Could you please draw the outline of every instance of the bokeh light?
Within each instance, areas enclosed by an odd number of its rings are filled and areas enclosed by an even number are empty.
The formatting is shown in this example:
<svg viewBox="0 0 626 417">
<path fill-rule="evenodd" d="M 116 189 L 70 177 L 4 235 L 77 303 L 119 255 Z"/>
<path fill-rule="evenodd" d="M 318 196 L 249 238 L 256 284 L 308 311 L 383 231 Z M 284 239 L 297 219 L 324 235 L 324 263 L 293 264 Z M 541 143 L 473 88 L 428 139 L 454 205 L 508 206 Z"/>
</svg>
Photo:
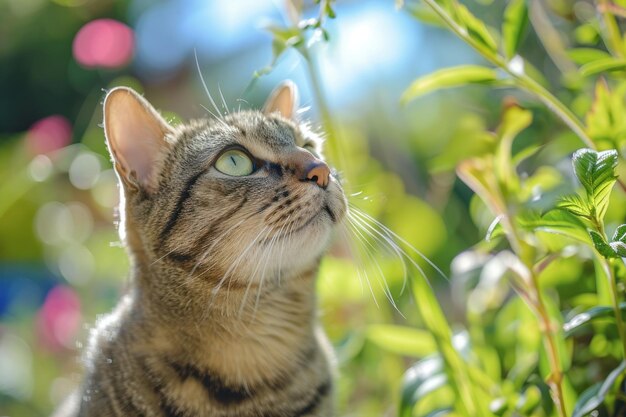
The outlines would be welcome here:
<svg viewBox="0 0 626 417">
<path fill-rule="evenodd" d="M 58 115 L 53 115 L 38 121 L 32 125 L 27 134 L 26 141 L 27 148 L 34 154 L 48 153 L 61 148 L 67 145 L 71 142 L 72 134 L 72 127 L 69 121 L 64 116 Z"/>
<path fill-rule="evenodd" d="M 133 32 L 127 25 L 112 19 L 100 19 L 89 22 L 81 28 L 74 38 L 73 47 L 74 58 L 82 65 L 86 67 L 117 68 L 126 65 L 131 59 L 133 54 L 134 46 Z"/>
<path fill-rule="evenodd" d="M 63 286 L 57 286 L 49 292 L 39 313 L 37 320 L 37 331 L 39 339 L 44 346 L 53 351 L 74 347 L 75 337 L 80 327 L 81 320 L 80 303 L 79 297 L 71 288 Z"/>
</svg>

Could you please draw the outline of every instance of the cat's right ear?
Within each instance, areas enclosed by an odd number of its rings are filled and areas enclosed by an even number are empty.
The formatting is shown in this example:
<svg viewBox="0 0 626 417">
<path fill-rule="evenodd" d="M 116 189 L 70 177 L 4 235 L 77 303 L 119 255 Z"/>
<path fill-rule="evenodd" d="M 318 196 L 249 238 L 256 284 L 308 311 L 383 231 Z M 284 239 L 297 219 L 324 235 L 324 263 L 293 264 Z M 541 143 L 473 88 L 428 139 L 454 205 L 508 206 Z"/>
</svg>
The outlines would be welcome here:
<svg viewBox="0 0 626 417">
<path fill-rule="evenodd" d="M 136 190 L 142 189 L 150 193 L 156 190 L 158 183 L 158 175 L 163 163 L 163 158 L 171 145 L 165 137 L 172 132 L 172 128 L 146 100 L 132 89 L 125 87 L 118 87 L 109 91 L 104 101 L 104 129 L 108 147 L 114 161 L 114 166 L 119 176 L 126 186 Z"/>
<path fill-rule="evenodd" d="M 269 114 L 277 112 L 287 119 L 293 119 L 299 104 L 299 95 L 297 87 L 292 81 L 286 80 L 273 90 L 262 109 L 265 114 Z"/>
</svg>

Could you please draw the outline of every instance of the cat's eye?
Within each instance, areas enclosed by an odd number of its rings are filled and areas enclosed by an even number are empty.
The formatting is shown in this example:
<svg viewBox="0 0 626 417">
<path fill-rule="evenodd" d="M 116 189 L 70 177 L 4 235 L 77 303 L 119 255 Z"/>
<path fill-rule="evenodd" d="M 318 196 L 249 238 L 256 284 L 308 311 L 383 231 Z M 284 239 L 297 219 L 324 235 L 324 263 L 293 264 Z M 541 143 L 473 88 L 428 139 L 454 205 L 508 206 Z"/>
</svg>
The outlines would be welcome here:
<svg viewBox="0 0 626 417">
<path fill-rule="evenodd" d="M 250 175 L 254 170 L 254 166 L 253 162 L 245 152 L 237 149 L 232 149 L 225 152 L 219 157 L 215 163 L 215 168 L 219 171 L 227 175 L 234 176 L 243 176 Z"/>
</svg>

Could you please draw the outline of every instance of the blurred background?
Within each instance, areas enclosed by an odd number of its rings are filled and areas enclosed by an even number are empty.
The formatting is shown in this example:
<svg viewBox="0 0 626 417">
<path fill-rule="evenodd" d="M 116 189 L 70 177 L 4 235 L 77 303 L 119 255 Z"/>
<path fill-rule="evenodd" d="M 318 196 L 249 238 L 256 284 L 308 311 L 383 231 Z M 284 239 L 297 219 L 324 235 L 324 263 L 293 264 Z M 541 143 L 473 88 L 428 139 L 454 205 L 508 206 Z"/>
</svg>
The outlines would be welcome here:
<svg viewBox="0 0 626 417">
<path fill-rule="evenodd" d="M 90 326 L 116 303 L 127 278 L 128 263 L 115 228 L 118 194 L 100 123 L 104 91 L 119 84 L 136 88 L 172 122 L 210 116 L 203 107 L 213 110 L 202 85 L 201 75 L 222 112 L 260 107 L 272 88 L 288 77 L 300 86 L 303 116 L 319 128 L 323 120 L 317 96 L 322 97 L 344 152 L 332 160 L 345 175 L 346 189 L 353 203 L 397 232 L 449 275 L 454 257 L 480 240 L 491 219 L 477 203 L 470 204 L 472 192 L 457 179 L 453 168 L 466 154 L 473 153 L 491 141 L 487 130 L 497 126 L 503 96 L 511 93 L 474 86 L 437 93 L 403 107 L 398 103 L 402 93 L 414 78 L 446 66 L 483 62 L 468 47 L 445 30 L 414 19 L 419 10 L 408 6 L 400 9 L 390 0 L 340 0 L 333 5 L 337 18 L 324 22 L 329 39 L 310 43 L 308 62 L 294 49 L 287 50 L 273 63 L 274 44 L 270 29 L 289 25 L 290 15 L 281 0 L 0 0 L 0 416 L 47 416 L 80 380 L 80 357 Z M 361 261 L 333 255 L 324 261 L 320 283 L 323 321 L 338 351 L 341 376 L 338 391 L 339 416 L 364 416 L 392 415 L 403 373 L 411 360 L 377 341 L 375 324 L 387 323 L 420 324 L 410 300 L 403 294 L 402 266 L 384 253 L 364 254 Z M 549 83 L 558 78 L 558 70 L 543 52 L 533 34 L 529 34 L 521 50 Z M 534 114 L 533 129 L 521 139 L 541 142 L 555 131 L 553 115 L 529 102 Z M 431 279 L 451 320 L 459 319 L 462 307 L 450 301 L 447 282 L 433 273 Z M 505 2 L 471 2 L 474 13 L 487 22 L 500 19 Z M 374 274 L 370 288 L 359 279 L 359 270 L 377 269 L 379 264 L 399 309 L 386 300 L 384 283 Z M 304 2 L 304 18 L 317 16 L 318 5 Z M 563 154 L 574 148 L 573 139 L 566 137 L 559 143 Z M 420 352 L 420 340 L 413 339 L 410 349 Z"/>
</svg>

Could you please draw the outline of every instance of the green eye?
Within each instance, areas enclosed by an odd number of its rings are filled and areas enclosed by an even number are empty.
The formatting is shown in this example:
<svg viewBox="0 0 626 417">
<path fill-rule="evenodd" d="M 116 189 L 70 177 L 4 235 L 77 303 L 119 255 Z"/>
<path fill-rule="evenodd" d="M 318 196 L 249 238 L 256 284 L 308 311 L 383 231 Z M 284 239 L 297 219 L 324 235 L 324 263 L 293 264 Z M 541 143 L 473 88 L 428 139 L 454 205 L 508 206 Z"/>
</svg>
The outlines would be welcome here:
<svg viewBox="0 0 626 417">
<path fill-rule="evenodd" d="M 215 164 L 215 168 L 219 171 L 227 175 L 234 176 L 243 176 L 250 175 L 254 170 L 253 163 L 246 153 L 240 150 L 234 150 L 225 151 L 218 159 Z"/>
</svg>

